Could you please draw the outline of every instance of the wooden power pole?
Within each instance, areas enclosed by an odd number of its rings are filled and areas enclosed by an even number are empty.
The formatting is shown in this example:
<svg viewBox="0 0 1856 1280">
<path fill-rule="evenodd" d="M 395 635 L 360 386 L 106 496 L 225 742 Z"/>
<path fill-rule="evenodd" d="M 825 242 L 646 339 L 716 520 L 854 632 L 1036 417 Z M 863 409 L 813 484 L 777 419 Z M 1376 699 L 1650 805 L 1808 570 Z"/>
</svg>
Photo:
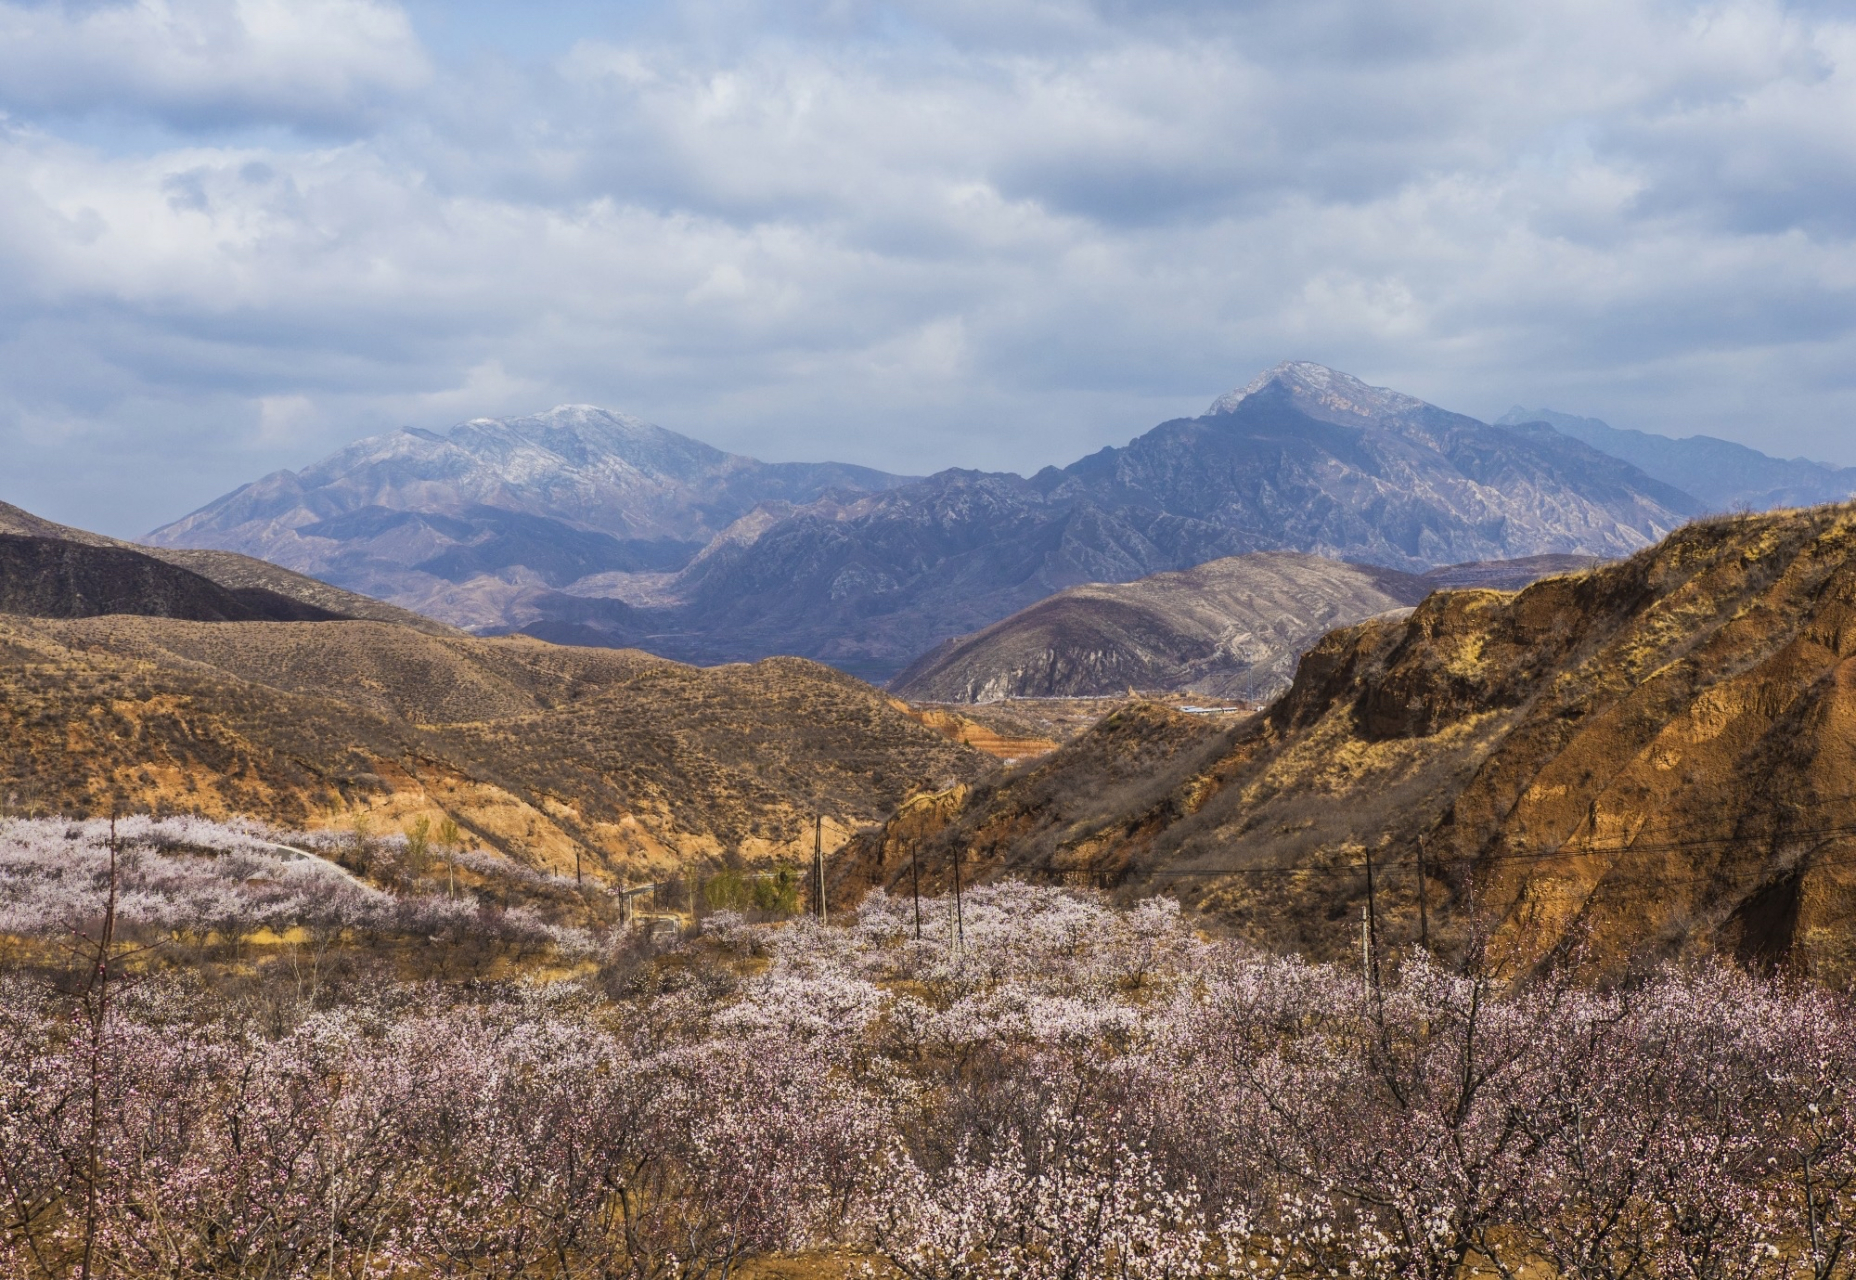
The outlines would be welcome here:
<svg viewBox="0 0 1856 1280">
<path fill-rule="evenodd" d="M 1420 942 L 1425 951 L 1429 952 L 1427 893 L 1426 850 L 1426 836 L 1421 834 L 1418 839 L 1417 865 L 1418 869 L 1418 903 L 1420 919 Z"/>
<path fill-rule="evenodd" d="M 954 867 L 955 925 L 954 947 L 956 958 L 964 954 L 964 918 L 962 900 L 961 855 L 957 848 L 953 856 Z"/>
<path fill-rule="evenodd" d="M 1367 884 L 1367 947 L 1368 977 L 1374 990 L 1378 990 L 1380 979 L 1377 951 L 1377 932 L 1375 880 L 1371 849 L 1369 845 L 1365 851 L 1365 860 Z"/>
<path fill-rule="evenodd" d="M 922 936 L 922 923 L 919 876 L 919 839 L 911 839 L 911 864 L 914 916 L 915 940 L 919 942 Z"/>
<path fill-rule="evenodd" d="M 818 916 L 818 924 L 824 924 L 824 813 L 813 815 L 813 915 Z"/>
</svg>

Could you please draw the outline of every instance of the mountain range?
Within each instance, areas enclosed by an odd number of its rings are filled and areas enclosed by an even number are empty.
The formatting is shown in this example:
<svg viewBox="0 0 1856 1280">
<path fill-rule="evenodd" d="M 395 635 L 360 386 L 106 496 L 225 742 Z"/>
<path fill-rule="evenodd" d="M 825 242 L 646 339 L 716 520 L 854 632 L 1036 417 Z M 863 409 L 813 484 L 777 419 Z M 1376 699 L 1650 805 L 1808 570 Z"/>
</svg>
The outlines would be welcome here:
<svg viewBox="0 0 1856 1280">
<path fill-rule="evenodd" d="M 514 598 L 607 575 L 653 575 L 680 569 L 732 522 L 766 504 L 809 503 L 833 493 L 860 493 L 903 485 L 910 479 L 842 463 L 762 463 L 625 416 L 589 406 L 570 405 L 521 419 L 472 419 L 442 434 L 410 428 L 358 442 L 302 472 L 274 472 L 147 536 L 158 547 L 212 547 L 244 552 L 463 626 L 490 627 L 503 623 Z"/>
<path fill-rule="evenodd" d="M 1648 475 L 1676 487 L 1698 499 L 1709 511 L 1766 510 L 1844 501 L 1856 494 L 1856 468 L 1839 468 L 1803 458 L 1778 459 L 1737 443 L 1700 435 L 1678 439 L 1632 430 L 1618 429 L 1598 419 L 1567 414 L 1548 409 L 1529 410 L 1516 406 L 1496 421 L 1500 426 L 1541 422 L 1606 454 L 1628 461 Z"/>
<path fill-rule="evenodd" d="M 1702 508 L 1689 494 L 1543 424 L 1490 425 L 1307 362 L 1286 362 L 1215 402 L 1200 417 L 1165 422 L 1128 443 L 1031 476 L 952 470 L 919 480 L 831 464 L 761 464 L 605 411 L 570 406 L 528 419 L 465 422 L 444 435 L 408 430 L 361 443 L 303 472 L 274 474 L 148 536 L 155 546 L 236 548 L 480 631 L 521 631 L 551 640 L 637 647 L 688 662 L 712 663 L 794 652 L 875 679 L 887 679 L 941 640 L 974 631 L 1071 585 L 1125 581 L 1253 551 L 1293 550 L 1418 573 L 1440 564 L 1557 553 L 1617 557 L 1652 542 Z"/>
</svg>

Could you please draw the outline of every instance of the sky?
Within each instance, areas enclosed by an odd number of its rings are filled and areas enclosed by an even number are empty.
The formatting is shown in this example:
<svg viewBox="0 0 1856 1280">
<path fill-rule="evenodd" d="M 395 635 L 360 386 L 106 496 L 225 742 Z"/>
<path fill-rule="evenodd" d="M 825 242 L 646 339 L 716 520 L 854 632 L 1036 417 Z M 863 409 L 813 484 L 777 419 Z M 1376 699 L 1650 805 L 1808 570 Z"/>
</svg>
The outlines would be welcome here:
<svg viewBox="0 0 1856 1280">
<path fill-rule="evenodd" d="M 363 435 L 595 403 L 767 460 L 834 459 L 918 474 L 953 465 L 1027 472 L 1130 439 L 1287 359 L 1311 359 L 1488 420 L 1521 403 L 1673 435 L 1713 434 L 1777 453 L 1856 465 L 1856 19 L 1846 4 L 1619 0 L 951 0 L 517 4 L 461 0 L 0 0 L 0 498 L 66 523 L 134 537 L 275 468 L 302 466 Z"/>
</svg>

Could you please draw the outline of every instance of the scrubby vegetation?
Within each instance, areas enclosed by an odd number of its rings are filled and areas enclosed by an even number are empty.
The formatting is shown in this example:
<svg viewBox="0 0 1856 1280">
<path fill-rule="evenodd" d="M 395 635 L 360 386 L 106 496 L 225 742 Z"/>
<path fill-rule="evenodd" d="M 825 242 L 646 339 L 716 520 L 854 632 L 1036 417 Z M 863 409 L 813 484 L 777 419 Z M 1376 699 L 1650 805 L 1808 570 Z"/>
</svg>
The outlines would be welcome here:
<svg viewBox="0 0 1856 1280">
<path fill-rule="evenodd" d="M 1671 956 L 1732 955 L 1748 965 L 1784 964 L 1830 986 L 1856 983 L 1856 885 L 1847 870 L 1856 853 L 1856 699 L 1847 666 L 1856 649 L 1856 504 L 1696 521 L 1628 559 L 1509 594 L 1479 590 L 1436 592 L 1407 617 L 1383 617 L 1332 632 L 1303 658 L 1291 692 L 1225 736 L 1149 707 L 1120 713 L 1043 760 L 979 781 L 938 833 L 914 827 L 905 840 L 864 841 L 863 878 L 893 887 L 919 857 L 938 876 L 958 856 L 966 876 L 1077 877 L 1128 896 L 1162 890 L 1266 949 L 1334 960 L 1351 952 L 1372 882 L 1385 935 L 1455 956 L 1485 926 L 1519 965 L 1534 965 L 1583 946 L 1594 969 L 1615 974 Z"/>
<path fill-rule="evenodd" d="M 830 1252 L 909 1279 L 1268 1276 L 1445 1280 L 1464 1272 L 1618 1280 L 1827 1280 L 1850 1273 L 1856 1221 L 1856 1012 L 1843 997 L 1708 967 L 1664 971 L 1606 992 L 1543 978 L 1513 990 L 1479 971 L 1447 972 L 1419 956 L 1368 985 L 1358 970 L 1275 957 L 1197 935 L 1165 899 L 1121 911 L 1096 898 L 1005 883 L 920 905 L 878 894 L 842 924 L 758 923 L 726 910 L 675 936 L 641 927 L 594 934 L 578 967 L 551 952 L 519 977 L 461 982 L 323 976 L 278 960 L 163 967 L 108 935 L 108 875 L 80 857 L 66 962 L 18 961 L 0 982 L 0 1250 L 10 1275 L 716 1277 L 781 1251 Z M 125 923 L 133 896 L 189 855 L 143 843 L 117 897 Z M 226 848 L 218 863 L 261 868 L 257 881 L 294 882 L 252 850 Z M 176 921 L 145 916 L 140 949 Z"/>
<path fill-rule="evenodd" d="M 611 879 L 652 877 L 682 862 L 714 861 L 734 851 L 765 861 L 808 855 L 819 815 L 830 833 L 879 819 L 917 787 L 978 778 L 992 762 L 905 715 L 875 689 L 821 665 L 788 658 L 713 669 L 689 668 L 641 653 L 549 645 L 525 638 L 481 639 L 364 622 L 305 625 L 212 624 L 120 615 L 64 621 L 0 615 L 0 814 L 47 816 L 137 811 L 257 816 L 278 825 L 307 828 L 348 807 L 451 816 L 480 843 L 538 868 L 562 872 L 577 864 Z"/>
</svg>

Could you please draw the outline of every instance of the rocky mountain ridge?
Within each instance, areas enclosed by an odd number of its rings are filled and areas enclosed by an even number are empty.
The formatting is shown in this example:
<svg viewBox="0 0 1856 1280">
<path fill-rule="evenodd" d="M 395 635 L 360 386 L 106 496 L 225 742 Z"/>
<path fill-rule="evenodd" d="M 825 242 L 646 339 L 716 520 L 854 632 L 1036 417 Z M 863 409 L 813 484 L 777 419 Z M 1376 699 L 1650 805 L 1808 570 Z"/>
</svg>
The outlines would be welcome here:
<svg viewBox="0 0 1856 1280">
<path fill-rule="evenodd" d="M 301 471 L 276 471 L 147 536 L 155 547 L 214 547 L 240 551 L 469 626 L 498 622 L 512 595 L 563 586 L 600 574 L 658 573 L 679 569 L 730 524 L 763 503 L 809 502 L 835 491 L 860 492 L 903 484 L 909 479 L 842 463 L 760 463 L 625 415 L 586 405 L 566 405 L 520 419 L 471 419 L 441 434 L 412 427 L 360 441 Z"/>
<path fill-rule="evenodd" d="M 1070 586 L 1131 580 L 1248 552 L 1295 551 L 1418 573 L 1440 564 L 1554 554 L 1621 556 L 1661 536 L 1703 505 L 1684 493 L 1546 426 L 1491 426 L 1309 362 L 1286 362 L 1214 402 L 1202 416 L 1163 423 L 1129 442 L 1029 477 L 954 469 L 916 480 L 832 464 L 762 464 L 608 411 L 569 405 L 530 418 L 468 421 L 442 434 L 409 429 L 360 443 L 299 473 L 277 472 L 149 535 L 157 546 L 231 546 L 484 633 L 520 631 L 561 642 L 641 647 L 682 661 L 712 663 L 794 652 L 882 681 L 946 638 L 975 631 Z"/>
<path fill-rule="evenodd" d="M 1165 889 L 1263 945 L 1327 956 L 1357 948 L 1372 860 L 1381 935 L 1393 951 L 1421 941 L 1454 954 L 1486 935 L 1502 963 L 1524 968 L 1561 959 L 1611 972 L 1666 955 L 1722 953 L 1758 964 L 1784 963 L 1835 984 L 1856 974 L 1856 798 L 1846 780 L 1856 771 L 1856 506 L 1701 520 L 1626 560 L 1509 593 L 1471 589 L 1434 593 L 1406 617 L 1373 619 L 1331 633 L 1301 661 L 1291 691 L 1249 722 L 1225 729 L 1152 705 L 1120 712 L 1049 757 L 931 806 L 846 850 L 836 870 L 842 896 L 894 881 L 911 847 L 927 860 L 930 884 L 945 885 L 955 856 L 969 877 L 1011 874 L 1108 886 L 1131 895 Z"/>
<path fill-rule="evenodd" d="M 536 593 L 512 608 L 512 627 L 563 642 L 636 644 L 695 663 L 734 660 L 780 650 L 802 653 L 873 679 L 887 679 L 945 638 L 975 631 L 1072 585 L 1125 581 L 1257 550 L 1293 550 L 1418 572 L 1438 564 L 1552 554 L 1627 555 L 1677 526 L 1697 504 L 1686 495 L 1546 427 L 1493 427 L 1317 366 L 1291 362 L 1214 404 L 1218 412 L 1162 424 L 1130 443 L 1030 477 L 954 470 L 880 493 L 795 508 L 721 544 L 670 580 L 653 579 L 649 595 Z"/>
</svg>

